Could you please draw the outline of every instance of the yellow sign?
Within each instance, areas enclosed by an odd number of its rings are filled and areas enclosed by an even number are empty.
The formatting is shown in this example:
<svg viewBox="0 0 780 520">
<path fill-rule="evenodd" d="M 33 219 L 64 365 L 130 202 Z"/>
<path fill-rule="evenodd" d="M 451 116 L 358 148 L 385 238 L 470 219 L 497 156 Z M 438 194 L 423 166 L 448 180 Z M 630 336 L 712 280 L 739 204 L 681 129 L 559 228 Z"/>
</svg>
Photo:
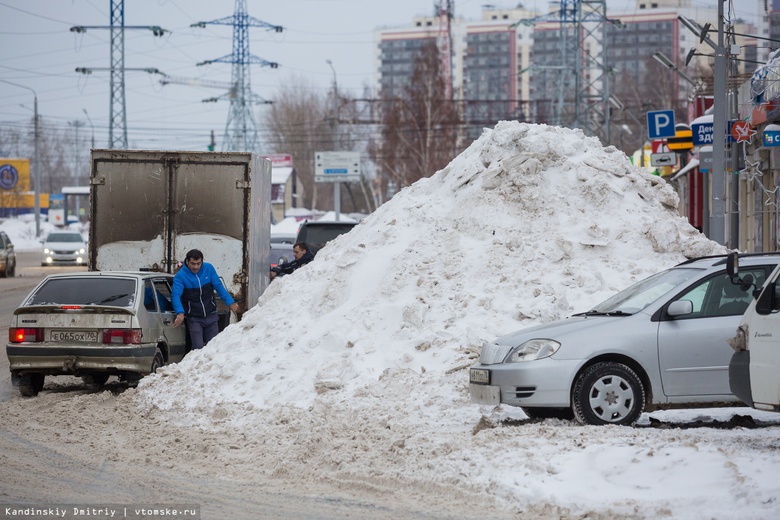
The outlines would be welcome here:
<svg viewBox="0 0 780 520">
<path fill-rule="evenodd" d="M 6 192 L 19 193 L 30 191 L 30 168 L 28 159 L 16 159 L 0 158 L 0 193 Z"/>
<path fill-rule="evenodd" d="M 670 151 L 677 152 L 687 151 L 693 149 L 692 130 L 688 129 L 677 129 L 674 137 L 667 138 L 667 146 Z"/>
</svg>

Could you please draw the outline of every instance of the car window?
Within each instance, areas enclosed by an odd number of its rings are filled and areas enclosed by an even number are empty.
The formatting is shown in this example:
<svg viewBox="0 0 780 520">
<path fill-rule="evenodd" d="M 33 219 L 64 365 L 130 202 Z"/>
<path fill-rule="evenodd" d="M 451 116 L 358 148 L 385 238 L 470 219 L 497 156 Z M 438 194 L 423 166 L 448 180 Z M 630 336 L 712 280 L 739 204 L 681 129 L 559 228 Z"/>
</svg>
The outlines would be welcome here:
<svg viewBox="0 0 780 520">
<path fill-rule="evenodd" d="M 706 278 L 681 295 L 675 300 L 687 300 L 693 302 L 693 313 L 677 319 L 688 319 L 740 315 L 744 313 L 750 303 L 752 296 L 751 287 L 745 288 L 733 283 L 727 273 L 723 272 L 714 276 Z M 754 268 L 743 268 L 740 272 L 741 278 L 748 274 L 752 275 L 757 284 L 762 284 L 765 277 L 765 270 L 762 266 Z"/>
<path fill-rule="evenodd" d="M 151 280 L 146 280 L 144 283 L 144 305 L 145 309 L 151 312 L 157 312 L 157 306 L 154 288 L 153 288 Z"/>
<path fill-rule="evenodd" d="M 701 271 L 697 269 L 687 268 L 679 268 L 659 272 L 629 287 L 593 308 L 593 311 L 606 313 L 620 311 L 627 313 L 634 313 L 643 309 L 665 294 L 682 285 Z"/>
<path fill-rule="evenodd" d="M 26 301 L 24 305 L 105 305 L 125 307 L 132 307 L 135 302 L 135 293 L 136 283 L 134 279 L 126 279 L 99 277 L 92 278 L 54 278 L 46 280 Z"/>
<path fill-rule="evenodd" d="M 83 242 L 83 238 L 80 234 L 76 233 L 51 233 L 46 240 L 48 242 L 61 242 L 74 243 Z"/>
<path fill-rule="evenodd" d="M 171 301 L 171 288 L 167 279 L 154 280 L 154 285 L 159 307 L 161 312 L 169 312 L 173 310 L 173 307 Z"/>
</svg>

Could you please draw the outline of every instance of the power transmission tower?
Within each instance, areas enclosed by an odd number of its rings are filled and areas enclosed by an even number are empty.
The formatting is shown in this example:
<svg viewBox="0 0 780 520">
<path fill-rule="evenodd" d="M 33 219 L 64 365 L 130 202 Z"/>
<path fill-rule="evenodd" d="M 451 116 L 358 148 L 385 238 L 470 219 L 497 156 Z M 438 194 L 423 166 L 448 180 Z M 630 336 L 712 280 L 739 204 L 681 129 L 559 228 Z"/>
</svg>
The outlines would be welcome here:
<svg viewBox="0 0 780 520">
<path fill-rule="evenodd" d="M 617 23 L 606 17 L 606 0 L 560 0 L 560 9 L 542 16 L 517 22 L 530 25 L 538 22 L 557 23 L 559 28 L 559 39 L 560 63 L 555 65 L 536 65 L 531 69 L 557 69 L 556 97 L 553 101 L 552 112 L 552 124 L 565 125 L 564 117 L 566 104 L 573 104 L 573 112 L 570 123 L 573 127 L 582 129 L 590 135 L 603 135 L 605 143 L 609 141 L 610 113 L 609 69 L 607 59 L 606 23 Z M 598 131 L 603 124 L 603 133 Z"/>
<path fill-rule="evenodd" d="M 144 29 L 151 30 L 155 36 L 162 36 L 166 31 L 158 26 L 124 26 L 124 0 L 110 0 L 110 26 L 75 26 L 70 28 L 70 32 L 85 33 L 87 29 L 110 29 L 111 48 L 110 53 L 110 88 L 111 94 L 109 128 L 109 148 L 127 149 L 128 145 L 125 88 L 125 71 L 130 69 L 126 69 L 124 65 L 124 29 Z M 82 68 L 76 68 L 76 72 L 88 74 L 97 69 Z M 159 73 L 158 69 L 146 68 L 133 70 L 142 70 L 152 73 Z"/>
<path fill-rule="evenodd" d="M 266 61 L 249 53 L 249 27 L 259 27 L 282 33 L 283 27 L 261 21 L 247 15 L 247 0 L 236 0 L 234 14 L 231 16 L 207 22 L 198 22 L 192 27 L 205 27 L 205 25 L 229 25 L 233 27 L 233 50 L 231 54 L 213 60 L 209 60 L 196 64 L 199 66 L 218 62 L 232 64 L 231 91 L 226 94 L 230 99 L 230 107 L 222 147 L 222 151 L 245 151 L 261 153 L 257 125 L 252 106 L 259 98 L 260 102 L 267 103 L 251 92 L 250 67 L 253 63 L 277 69 L 278 63 Z"/>
</svg>

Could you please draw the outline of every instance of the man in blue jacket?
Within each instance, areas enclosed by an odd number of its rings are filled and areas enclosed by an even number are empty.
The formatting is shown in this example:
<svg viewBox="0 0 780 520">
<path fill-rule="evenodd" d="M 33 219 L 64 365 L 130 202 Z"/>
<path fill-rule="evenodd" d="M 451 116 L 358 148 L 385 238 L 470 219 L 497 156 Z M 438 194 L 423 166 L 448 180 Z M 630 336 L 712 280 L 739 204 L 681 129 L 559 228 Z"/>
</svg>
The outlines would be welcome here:
<svg viewBox="0 0 780 520">
<path fill-rule="evenodd" d="M 203 262 L 203 253 L 196 249 L 192 249 L 186 255 L 184 264 L 175 275 L 171 294 L 174 311 L 177 315 L 174 322 L 175 327 L 181 326 L 186 316 L 187 326 L 193 349 L 201 349 L 214 337 L 218 334 L 218 317 L 216 303 L 215 290 L 234 313 L 240 308 L 225 288 L 212 264 Z"/>
</svg>

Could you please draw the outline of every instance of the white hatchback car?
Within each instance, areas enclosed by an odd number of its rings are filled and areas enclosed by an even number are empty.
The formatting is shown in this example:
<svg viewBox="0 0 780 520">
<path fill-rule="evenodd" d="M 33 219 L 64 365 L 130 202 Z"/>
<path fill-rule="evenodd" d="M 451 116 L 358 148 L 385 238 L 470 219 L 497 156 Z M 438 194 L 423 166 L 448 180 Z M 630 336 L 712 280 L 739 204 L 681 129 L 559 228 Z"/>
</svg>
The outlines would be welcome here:
<svg viewBox="0 0 780 520">
<path fill-rule="evenodd" d="M 43 243 L 43 254 L 41 262 L 42 266 L 59 265 L 86 265 L 87 261 L 87 246 L 82 236 L 79 232 L 71 231 L 55 231 L 50 233 Z"/>
</svg>

